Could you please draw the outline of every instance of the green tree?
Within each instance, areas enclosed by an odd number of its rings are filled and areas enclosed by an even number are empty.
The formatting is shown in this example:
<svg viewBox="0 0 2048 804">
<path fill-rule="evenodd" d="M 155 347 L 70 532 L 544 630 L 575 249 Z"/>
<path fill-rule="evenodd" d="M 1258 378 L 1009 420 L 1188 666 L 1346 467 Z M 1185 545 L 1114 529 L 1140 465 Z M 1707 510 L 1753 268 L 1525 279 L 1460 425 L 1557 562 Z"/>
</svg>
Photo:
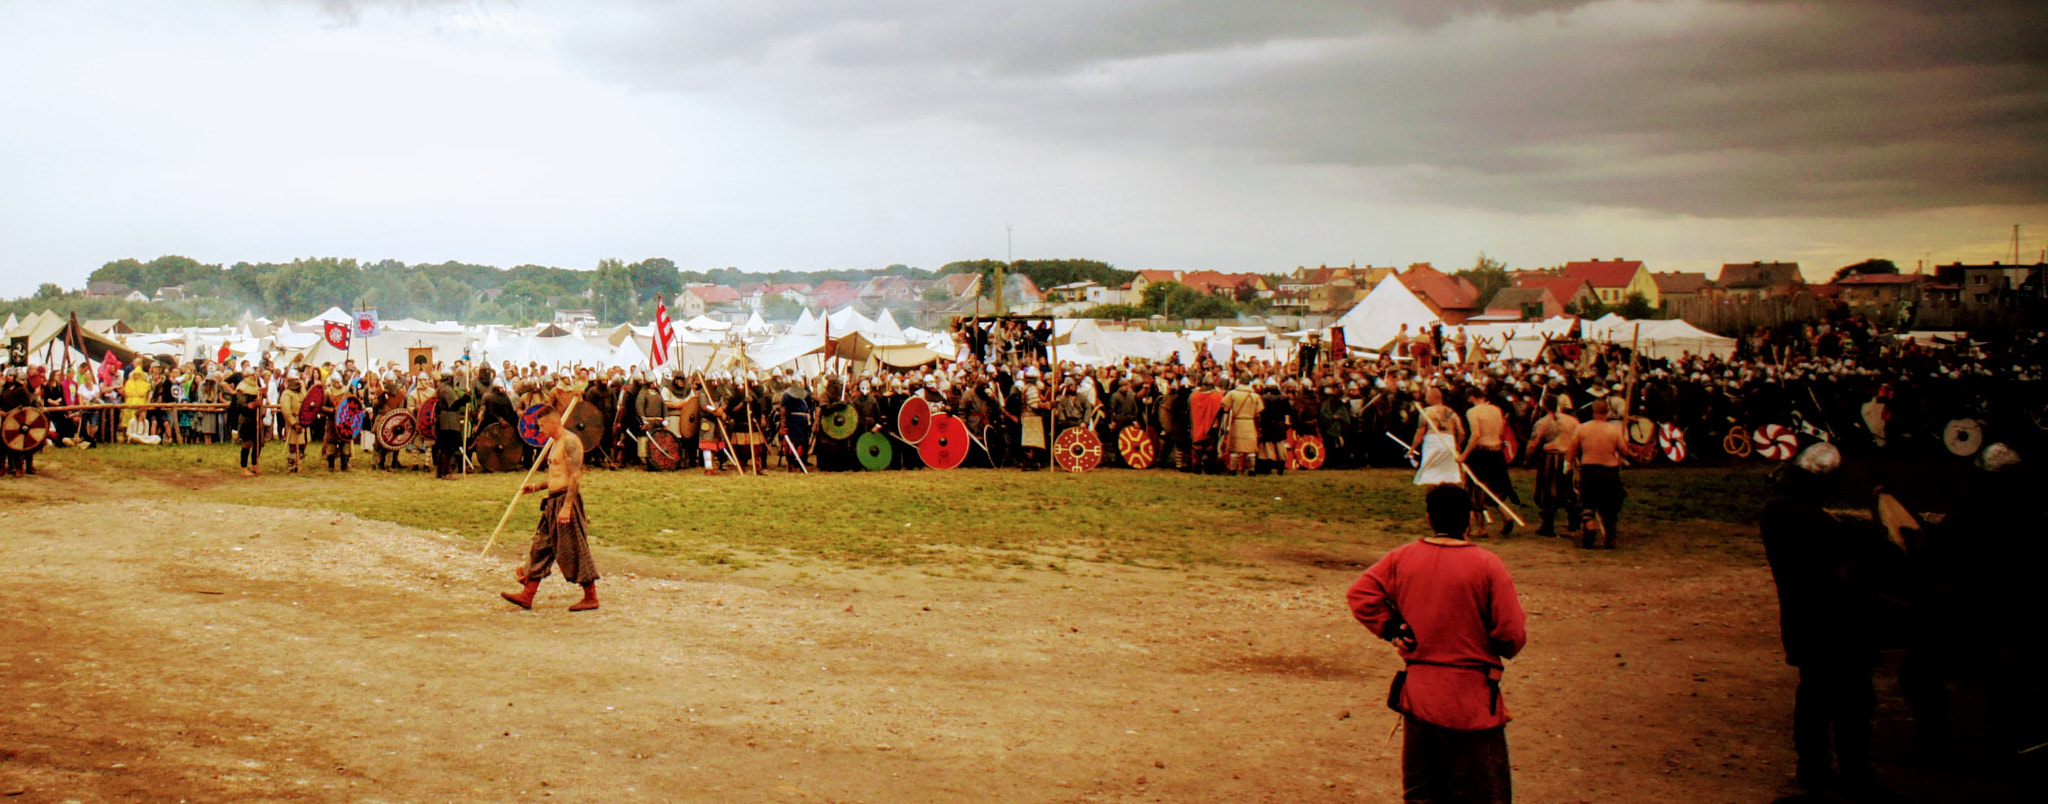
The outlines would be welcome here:
<svg viewBox="0 0 2048 804">
<path fill-rule="evenodd" d="M 1091 307 L 1079 313 L 1079 317 L 1101 319 L 1128 319 L 1145 318 L 1151 314 L 1135 305 L 1123 304 L 1103 304 Z"/>
<path fill-rule="evenodd" d="M 771 294 L 765 297 L 762 302 L 761 311 L 764 320 L 789 320 L 793 321 L 799 318 L 804 310 L 803 306 L 783 296 Z"/>
<path fill-rule="evenodd" d="M 39 285 L 34 296 L 35 300 L 46 301 L 51 300 L 61 297 L 64 293 L 63 289 L 55 283 L 44 282 Z"/>
<path fill-rule="evenodd" d="M 1478 291 L 1477 305 L 1482 311 L 1497 293 L 1511 285 L 1504 262 L 1489 257 L 1482 251 L 1478 257 L 1473 268 L 1454 272 L 1454 276 L 1470 282 Z"/>
<path fill-rule="evenodd" d="M 600 322 L 610 324 L 637 319 L 638 300 L 635 294 L 631 269 L 622 261 L 615 259 L 605 259 L 600 262 L 590 282 L 589 288 L 592 292 L 593 312 Z"/>
<path fill-rule="evenodd" d="M 1624 318 L 1633 320 L 1650 318 L 1656 313 L 1656 309 L 1650 305 L 1644 294 L 1636 292 L 1629 294 L 1615 311 Z"/>
</svg>

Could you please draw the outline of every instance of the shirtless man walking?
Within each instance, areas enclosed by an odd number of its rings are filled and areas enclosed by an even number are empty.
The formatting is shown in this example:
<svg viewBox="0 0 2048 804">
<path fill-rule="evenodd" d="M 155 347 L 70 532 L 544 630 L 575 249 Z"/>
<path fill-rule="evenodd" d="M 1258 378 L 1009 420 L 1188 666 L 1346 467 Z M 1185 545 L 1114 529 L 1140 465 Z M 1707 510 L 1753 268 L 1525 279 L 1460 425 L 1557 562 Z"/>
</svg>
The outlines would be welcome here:
<svg viewBox="0 0 2048 804">
<path fill-rule="evenodd" d="M 1627 436 L 1620 424 L 1609 420 L 1609 408 L 1604 398 L 1591 404 L 1591 420 L 1580 425 L 1565 449 L 1567 460 L 1574 462 L 1579 470 L 1581 498 L 1586 508 L 1596 513 L 1606 549 L 1615 548 L 1618 515 L 1626 494 L 1620 476 L 1621 450 Z M 1593 548 L 1594 528 L 1587 527 L 1580 543 L 1583 548 Z"/>
<path fill-rule="evenodd" d="M 1578 528 L 1580 510 L 1578 498 L 1565 452 L 1581 423 L 1570 413 L 1571 407 L 1568 396 L 1560 394 L 1548 398 L 1549 412 L 1533 426 L 1530 442 L 1536 445 L 1535 503 L 1539 510 L 1542 522 L 1538 530 L 1538 536 L 1556 536 L 1555 519 L 1558 509 L 1563 508 L 1567 514 L 1566 529 Z"/>
<path fill-rule="evenodd" d="M 599 577 L 589 548 L 580 485 L 584 470 L 584 446 L 578 436 L 562 427 L 562 411 L 549 406 L 540 411 L 539 424 L 542 434 L 550 440 L 547 457 L 548 468 L 545 483 L 523 485 L 521 494 L 546 490 L 548 495 L 541 505 L 541 515 L 529 553 L 529 560 L 516 574 L 524 589 L 518 593 L 501 593 L 504 599 L 524 609 L 531 609 L 539 583 L 551 573 L 551 565 L 559 564 L 565 580 L 580 585 L 583 591 L 583 599 L 569 607 L 569 611 L 586 611 L 600 608 L 595 586 Z"/>
<path fill-rule="evenodd" d="M 1492 403 L 1483 389 L 1474 385 L 1467 391 L 1471 405 L 1465 413 L 1471 433 L 1459 460 L 1467 465 L 1476 481 L 1471 489 L 1473 518 L 1471 533 L 1475 536 L 1484 536 L 1484 526 L 1491 500 L 1481 488 L 1480 483 L 1503 500 L 1517 504 L 1521 502 L 1509 476 L 1504 450 L 1506 421 L 1501 409 Z M 1503 517 L 1500 536 L 1505 537 L 1513 533 L 1514 520 Z"/>
</svg>

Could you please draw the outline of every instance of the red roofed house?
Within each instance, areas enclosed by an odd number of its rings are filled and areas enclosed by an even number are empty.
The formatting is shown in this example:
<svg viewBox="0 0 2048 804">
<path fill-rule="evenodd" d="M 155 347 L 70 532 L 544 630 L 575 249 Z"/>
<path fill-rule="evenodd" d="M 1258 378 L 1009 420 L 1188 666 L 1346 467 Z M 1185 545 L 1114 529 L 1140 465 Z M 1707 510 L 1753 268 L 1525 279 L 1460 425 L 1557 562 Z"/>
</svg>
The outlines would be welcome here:
<svg viewBox="0 0 2048 804">
<path fill-rule="evenodd" d="M 1724 264 L 1716 284 L 1728 295 L 1738 297 L 1762 297 L 1788 295 L 1803 288 L 1804 280 L 1797 262 L 1753 262 Z"/>
<path fill-rule="evenodd" d="M 1721 294 L 1704 272 L 1673 272 L 1654 272 L 1653 278 L 1657 285 L 1662 300 L 1673 301 L 1698 298 L 1714 298 Z"/>
<path fill-rule="evenodd" d="M 1575 261 L 1566 263 L 1561 272 L 1565 278 L 1585 280 L 1590 284 L 1597 298 L 1606 305 L 1613 306 L 1623 303 L 1630 295 L 1641 294 L 1653 308 L 1661 303 L 1661 295 L 1656 281 L 1640 260 L 1617 259 L 1605 261 L 1601 260 Z"/>
<path fill-rule="evenodd" d="M 1512 287 L 1500 289 L 1487 304 L 1484 317 L 1489 320 L 1509 322 L 1522 321 L 1540 321 L 1565 314 L 1564 305 L 1558 301 L 1546 286 Z"/>
<path fill-rule="evenodd" d="M 939 277 L 938 282 L 953 299 L 968 299 L 980 291 L 981 285 L 981 273 L 960 272 Z"/>
<path fill-rule="evenodd" d="M 1395 276 L 1447 324 L 1462 324 L 1467 319 L 1482 313 L 1477 304 L 1478 290 L 1469 281 L 1440 272 L 1427 263 L 1417 263 Z"/>
<path fill-rule="evenodd" d="M 738 302 L 741 298 L 739 291 L 734 288 L 716 285 L 694 285 L 685 288 L 676 298 L 675 306 L 685 318 L 703 314 L 709 309 L 718 305 Z"/>
<path fill-rule="evenodd" d="M 1179 279 L 1180 283 L 1193 289 L 1213 295 L 1221 295 L 1235 300 L 1244 301 L 1255 297 L 1259 291 L 1266 290 L 1264 279 L 1256 274 L 1226 274 L 1215 271 L 1199 271 L 1185 274 Z"/>
<path fill-rule="evenodd" d="M 1566 278 L 1538 272 L 1520 272 L 1513 276 L 1514 288 L 1545 288 L 1561 307 L 1584 309 L 1587 302 L 1598 299 L 1587 280 Z"/>
</svg>

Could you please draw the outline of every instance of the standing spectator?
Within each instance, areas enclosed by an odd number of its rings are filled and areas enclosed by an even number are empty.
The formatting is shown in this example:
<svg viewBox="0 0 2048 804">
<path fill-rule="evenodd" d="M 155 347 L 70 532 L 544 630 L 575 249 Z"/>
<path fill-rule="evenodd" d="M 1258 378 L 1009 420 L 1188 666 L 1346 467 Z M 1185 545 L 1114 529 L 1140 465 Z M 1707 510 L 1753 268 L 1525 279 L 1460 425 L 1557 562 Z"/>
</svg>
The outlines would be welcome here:
<svg viewBox="0 0 2048 804">
<path fill-rule="evenodd" d="M 1470 512 L 1469 495 L 1454 485 L 1433 486 L 1424 498 L 1433 535 L 1395 549 L 1365 572 L 1348 591 L 1352 615 L 1376 635 L 1394 644 L 1408 668 L 1396 676 L 1387 703 L 1404 717 L 1403 769 L 1404 802 L 1506 804 L 1512 800 L 1511 772 L 1504 727 L 1511 718 L 1500 691 L 1505 662 L 1526 645 L 1526 617 L 1504 565 L 1494 554 L 1464 539 Z"/>
</svg>

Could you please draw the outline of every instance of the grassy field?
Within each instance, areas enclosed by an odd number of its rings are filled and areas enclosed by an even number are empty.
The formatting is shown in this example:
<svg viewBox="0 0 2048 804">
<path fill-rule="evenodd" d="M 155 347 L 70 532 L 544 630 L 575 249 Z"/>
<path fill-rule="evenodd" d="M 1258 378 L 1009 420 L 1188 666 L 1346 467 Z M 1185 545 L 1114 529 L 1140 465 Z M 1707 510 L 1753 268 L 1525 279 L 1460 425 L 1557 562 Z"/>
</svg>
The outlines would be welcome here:
<svg viewBox="0 0 2048 804">
<path fill-rule="evenodd" d="M 594 540 L 635 552 L 708 564 L 740 564 L 766 557 L 889 566 L 933 564 L 1059 567 L 1074 560 L 1160 565 L 1235 564 L 1249 552 L 1335 543 L 1394 544 L 1421 535 L 1420 495 L 1406 471 L 1384 470 L 1294 472 L 1282 477 L 1241 478 L 1186 475 L 1169 471 L 1108 470 L 1085 474 L 976 470 L 790 475 L 776 471 L 758 477 L 592 470 L 584 486 Z M 116 446 L 84 451 L 54 451 L 39 459 L 50 481 L 101 484 L 122 495 L 336 511 L 483 540 L 499 518 L 518 479 L 511 475 L 473 475 L 454 481 L 436 481 L 423 471 L 379 472 L 361 468 L 342 475 L 317 467 L 300 476 L 281 475 L 282 449 L 266 449 L 266 476 L 241 477 L 232 446 Z M 1660 531 L 1691 520 L 1748 521 L 1760 505 L 1767 466 L 1752 464 L 1732 468 L 1642 469 L 1627 473 L 1631 496 L 1624 521 Z M 525 499 L 501 538 L 520 545 L 530 533 L 537 505 Z M 1524 499 L 1531 497 L 1529 472 L 1514 473 Z M 0 482 L 0 500 L 14 495 Z"/>
</svg>

